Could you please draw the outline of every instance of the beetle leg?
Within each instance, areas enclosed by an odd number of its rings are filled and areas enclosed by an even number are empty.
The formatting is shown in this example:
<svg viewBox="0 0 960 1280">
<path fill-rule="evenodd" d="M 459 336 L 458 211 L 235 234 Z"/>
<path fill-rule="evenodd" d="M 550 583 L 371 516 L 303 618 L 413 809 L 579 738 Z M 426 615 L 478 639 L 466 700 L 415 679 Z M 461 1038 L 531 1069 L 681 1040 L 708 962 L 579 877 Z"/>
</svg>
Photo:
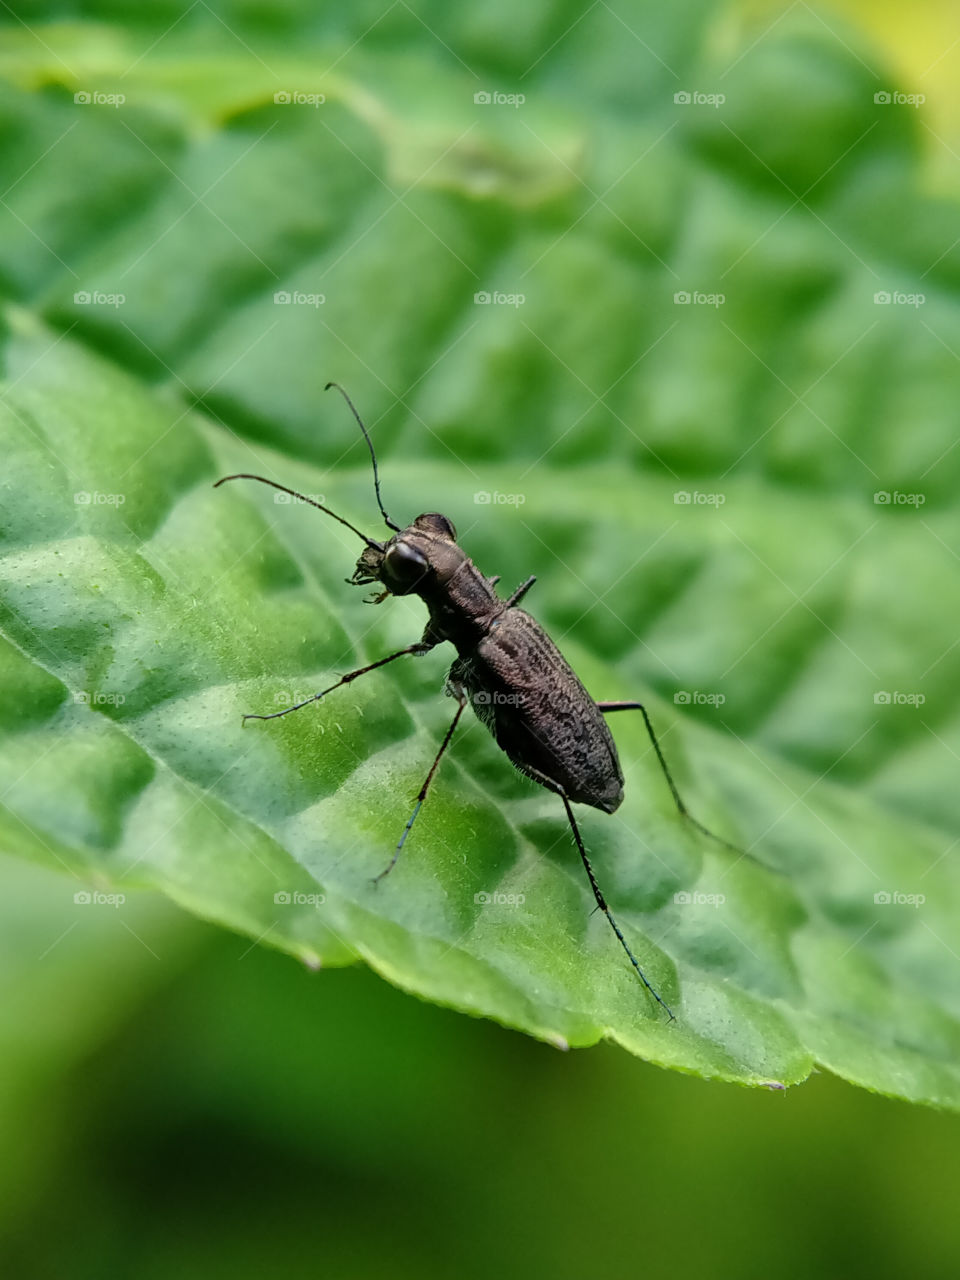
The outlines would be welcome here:
<svg viewBox="0 0 960 1280">
<path fill-rule="evenodd" d="M 386 876 L 396 863 L 406 839 L 422 806 L 429 787 L 443 754 L 450 742 L 459 720 L 466 706 L 466 698 L 462 693 L 458 694 L 459 704 L 453 720 L 442 742 L 416 799 L 414 810 L 406 824 L 389 863 L 378 875 L 372 879 L 375 885 Z"/>
<path fill-rule="evenodd" d="M 703 834 L 741 856 L 754 857 L 745 850 L 711 831 L 691 814 L 679 793 L 669 769 L 645 706 L 641 702 L 629 701 L 614 701 L 612 702 L 598 702 L 596 707 L 604 713 L 623 710 L 639 710 L 643 718 L 646 729 L 662 772 L 667 782 L 678 811 L 682 817 Z"/>
<path fill-rule="evenodd" d="M 602 911 L 641 981 L 655 999 L 665 1010 L 672 1022 L 676 1019 L 674 1014 L 647 978 L 626 940 L 616 919 L 613 915 L 600 888 L 588 856 L 568 797 L 562 786 L 535 769 L 529 769 L 528 776 L 559 796 L 563 802 L 577 849 L 583 863 L 596 903 L 596 910 Z"/>
<path fill-rule="evenodd" d="M 665 1010 L 671 1021 L 675 1020 L 674 1014 L 647 978 L 633 953 L 607 903 L 598 883 L 587 853 L 567 795 L 561 788 L 555 788 L 563 802 L 573 835 L 596 901 L 597 908 L 603 912 L 632 965 L 643 984 L 655 999 Z"/>
<path fill-rule="evenodd" d="M 300 702 L 277 712 L 266 714 L 249 713 L 242 717 L 243 722 L 250 718 L 266 720 L 283 716 L 321 699 L 337 688 L 354 680 L 363 674 L 383 666 L 401 656 L 412 654 L 419 655 L 428 651 L 431 646 L 419 641 L 372 663 L 342 676 L 335 684 Z"/>
<path fill-rule="evenodd" d="M 525 595 L 536 581 L 536 575 L 530 577 L 516 589 L 508 599 L 504 603 L 506 607 L 511 607 L 517 604 Z"/>
</svg>

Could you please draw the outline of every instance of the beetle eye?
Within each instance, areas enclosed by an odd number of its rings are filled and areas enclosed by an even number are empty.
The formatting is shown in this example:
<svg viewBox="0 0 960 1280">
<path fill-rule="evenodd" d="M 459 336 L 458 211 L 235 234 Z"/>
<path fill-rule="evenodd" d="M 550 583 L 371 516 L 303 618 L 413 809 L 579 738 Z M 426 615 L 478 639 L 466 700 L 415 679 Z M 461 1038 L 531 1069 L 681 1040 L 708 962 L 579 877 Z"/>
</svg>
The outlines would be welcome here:
<svg viewBox="0 0 960 1280">
<path fill-rule="evenodd" d="M 424 575 L 428 567 L 427 561 L 417 549 L 404 542 L 396 542 L 389 549 L 384 558 L 382 576 L 385 583 L 395 594 L 402 594 L 410 590 Z"/>
</svg>

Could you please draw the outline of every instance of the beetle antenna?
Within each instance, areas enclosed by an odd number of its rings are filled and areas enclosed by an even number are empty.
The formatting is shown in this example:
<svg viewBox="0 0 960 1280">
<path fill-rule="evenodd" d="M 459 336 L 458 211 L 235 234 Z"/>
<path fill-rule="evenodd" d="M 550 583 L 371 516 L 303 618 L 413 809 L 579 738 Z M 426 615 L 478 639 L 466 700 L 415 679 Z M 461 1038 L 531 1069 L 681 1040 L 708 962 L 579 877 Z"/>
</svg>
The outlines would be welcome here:
<svg viewBox="0 0 960 1280">
<path fill-rule="evenodd" d="M 356 534 L 370 547 L 383 551 L 383 544 L 368 537 L 342 517 L 338 515 L 324 505 L 283 485 L 256 474 L 244 473 L 238 473 L 223 477 L 215 483 L 213 487 L 218 487 L 225 482 L 240 479 L 251 479 L 271 486 L 319 509 L 329 515 Z"/>
<path fill-rule="evenodd" d="M 381 499 L 378 466 L 373 444 L 369 434 L 360 417 L 358 412 L 348 394 L 340 384 L 332 381 L 326 384 L 324 390 L 334 388 L 338 390 L 345 400 L 362 432 L 367 444 L 372 460 L 376 498 L 379 508 L 388 527 L 397 532 L 401 531 L 401 527 L 391 519 L 385 510 Z"/>
</svg>

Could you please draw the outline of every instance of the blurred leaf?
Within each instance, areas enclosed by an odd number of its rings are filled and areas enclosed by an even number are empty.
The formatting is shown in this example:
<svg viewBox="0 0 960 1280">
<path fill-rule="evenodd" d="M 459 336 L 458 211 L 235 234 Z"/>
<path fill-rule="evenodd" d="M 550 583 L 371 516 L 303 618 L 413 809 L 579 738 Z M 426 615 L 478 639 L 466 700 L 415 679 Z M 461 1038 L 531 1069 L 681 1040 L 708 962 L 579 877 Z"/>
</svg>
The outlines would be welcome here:
<svg viewBox="0 0 960 1280">
<path fill-rule="evenodd" d="M 548 5 L 530 53 L 496 51 L 479 18 L 404 18 L 396 48 L 306 24 L 311 53 L 251 57 L 202 12 L 158 44 L 151 29 L 74 26 L 18 35 L 4 54 L 0 129 L 19 141 L 6 158 L 0 277 L 8 294 L 0 578 L 2 839 L 8 850 L 105 885 L 153 885 L 192 910 L 318 965 L 362 959 L 402 988 L 567 1045 L 609 1038 L 659 1064 L 752 1085 L 800 1081 L 816 1062 L 868 1087 L 941 1105 L 960 1106 L 959 915 L 955 619 L 942 608 L 954 588 L 959 452 L 952 449 L 953 364 L 960 337 L 953 217 L 912 190 L 914 125 L 872 99 L 880 80 L 843 45 L 806 25 L 746 50 L 726 81 L 730 110 L 673 101 L 678 84 L 708 90 L 720 71 L 701 57 L 701 5 L 686 15 L 633 15 L 662 51 L 640 91 L 621 20 L 604 7 L 583 24 L 577 116 L 569 112 L 564 24 Z M 423 610 L 408 600 L 370 611 L 342 584 L 359 548 L 345 529 L 267 492 L 211 489 L 222 472 L 254 469 L 327 500 L 363 528 L 372 520 L 369 469 L 349 415 L 319 394 L 330 376 L 348 384 L 374 427 L 393 514 L 445 508 L 480 567 L 511 583 L 539 573 L 531 601 L 597 697 L 645 697 L 691 808 L 769 867 L 713 849 L 678 820 L 640 724 L 617 718 L 628 798 L 613 818 L 585 811 L 582 825 L 604 887 L 650 977 L 680 1016 L 669 1026 L 641 990 L 591 899 L 556 800 L 517 776 L 477 724 L 463 729 L 392 877 L 374 889 L 449 718 L 440 653 L 373 675 L 297 717 L 240 728 L 241 712 L 275 708 L 420 635 Z M 931 295 L 922 305 L 875 304 L 881 292 Z M 514 93 L 526 104 L 475 103 L 475 92 Z M 324 94 L 322 107 L 274 99 L 294 92 Z M 73 100 L 84 93 L 125 96 L 118 106 Z M 538 41 L 556 27 L 555 52 L 537 58 Z"/>
</svg>

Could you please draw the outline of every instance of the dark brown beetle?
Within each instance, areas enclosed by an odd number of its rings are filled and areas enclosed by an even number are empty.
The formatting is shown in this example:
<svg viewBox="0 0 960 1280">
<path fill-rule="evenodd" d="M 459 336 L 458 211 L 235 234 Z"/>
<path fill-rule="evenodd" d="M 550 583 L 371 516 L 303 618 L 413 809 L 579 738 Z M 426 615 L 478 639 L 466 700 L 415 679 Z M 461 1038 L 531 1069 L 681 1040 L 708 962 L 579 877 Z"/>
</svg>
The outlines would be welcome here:
<svg viewBox="0 0 960 1280">
<path fill-rule="evenodd" d="M 532 576 L 504 601 L 494 592 L 498 577 L 484 577 L 457 543 L 454 524 L 439 512 L 422 514 L 403 529 L 387 515 L 381 500 L 377 463 L 372 441 L 349 397 L 337 383 L 328 383 L 343 394 L 363 434 L 371 454 L 378 507 L 393 536 L 383 543 L 369 538 L 324 505 L 259 475 L 229 475 L 216 483 L 245 478 L 260 481 L 318 507 L 357 534 L 366 544 L 349 583 L 360 585 L 378 582 L 385 590 L 371 599 L 378 603 L 392 595 L 418 595 L 428 607 L 429 619 L 421 640 L 341 677 L 335 684 L 305 700 L 272 714 L 247 716 L 243 719 L 274 719 L 319 700 L 337 688 L 404 655 L 422 655 L 445 641 L 453 644 L 458 654 L 447 677 L 446 692 L 459 703 L 390 861 L 375 880 L 380 881 L 395 864 L 467 703 L 519 771 L 560 796 L 595 898 L 642 982 L 672 1019 L 673 1014 L 643 973 L 598 885 L 570 804 L 579 802 L 612 814 L 622 802 L 624 781 L 615 743 L 603 716 L 608 711 L 638 709 L 679 812 L 700 831 L 732 849 L 690 815 L 676 789 L 644 705 L 638 702 L 595 702 L 539 623 L 518 605 L 535 581 Z"/>
</svg>

